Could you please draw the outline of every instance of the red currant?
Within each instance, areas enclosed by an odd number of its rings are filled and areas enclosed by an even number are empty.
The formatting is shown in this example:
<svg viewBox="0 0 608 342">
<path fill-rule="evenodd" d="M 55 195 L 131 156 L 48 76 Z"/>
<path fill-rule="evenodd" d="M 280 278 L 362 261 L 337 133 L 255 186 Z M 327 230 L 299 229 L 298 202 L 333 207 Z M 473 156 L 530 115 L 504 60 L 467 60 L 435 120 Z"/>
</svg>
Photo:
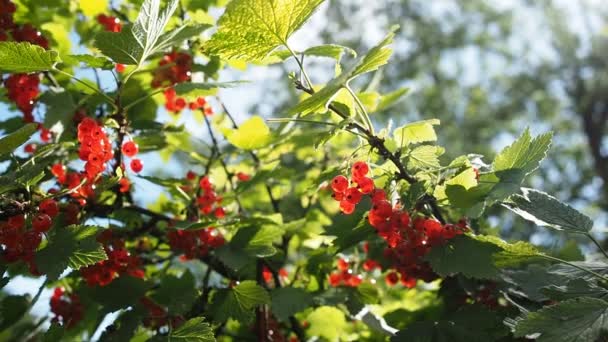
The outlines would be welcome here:
<svg viewBox="0 0 608 342">
<path fill-rule="evenodd" d="M 50 216 L 46 214 L 42 213 L 41 213 L 33 217 L 32 223 L 32 227 L 35 231 L 40 232 L 42 233 L 47 231 L 51 228 L 52 224 L 52 220 Z"/>
</svg>

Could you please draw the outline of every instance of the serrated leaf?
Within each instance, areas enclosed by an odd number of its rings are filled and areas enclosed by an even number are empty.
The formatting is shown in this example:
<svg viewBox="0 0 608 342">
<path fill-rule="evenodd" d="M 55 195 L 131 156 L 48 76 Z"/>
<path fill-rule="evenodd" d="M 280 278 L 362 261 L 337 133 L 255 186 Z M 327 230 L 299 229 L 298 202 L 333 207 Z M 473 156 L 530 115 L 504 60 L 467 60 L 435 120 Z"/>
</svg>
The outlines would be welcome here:
<svg viewBox="0 0 608 342">
<path fill-rule="evenodd" d="M 540 135 L 532 139 L 528 128 L 522 135 L 511 145 L 502 150 L 495 158 L 492 165 L 494 171 L 513 170 L 520 170 L 525 176 L 538 168 L 540 163 L 545 156 L 551 144 L 552 136 L 551 132 Z"/>
<path fill-rule="evenodd" d="M 435 125 L 440 125 L 438 118 L 410 123 L 397 128 L 393 132 L 393 136 L 398 145 L 402 147 L 416 143 L 436 141 L 437 140 L 437 136 L 433 127 Z"/>
<path fill-rule="evenodd" d="M 477 241 L 489 242 L 499 247 L 503 250 L 494 254 L 493 257 L 495 265 L 500 268 L 516 266 L 522 262 L 528 261 L 532 258 L 538 257 L 542 255 L 540 251 L 534 246 L 529 243 L 522 241 L 518 241 L 514 243 L 509 243 L 495 236 L 478 235 L 474 237 Z"/>
<path fill-rule="evenodd" d="M 541 289 L 541 292 L 551 299 L 560 301 L 580 297 L 605 298 L 608 294 L 608 290 L 602 287 L 598 286 L 587 280 L 582 278 L 570 279 L 566 284 L 557 285 L 553 284 L 549 285 Z"/>
<path fill-rule="evenodd" d="M 547 194 L 537 190 L 526 188 L 522 188 L 523 195 L 515 195 L 510 198 L 510 202 L 504 203 L 507 208 L 524 218 L 540 226 L 546 226 L 557 230 L 575 233 L 587 233 L 593 228 L 593 221 L 588 217 L 570 206 Z"/>
<path fill-rule="evenodd" d="M 98 56 L 88 55 L 83 54 L 79 55 L 68 55 L 64 57 L 64 62 L 71 64 L 83 63 L 92 68 L 98 68 L 106 70 L 112 70 L 114 67 L 114 63 L 110 60 L 104 57 Z"/>
<path fill-rule="evenodd" d="M 14 42 L 2 41 L 0 44 L 0 71 L 15 73 L 28 73 L 44 71 L 52 69 L 56 62 L 60 61 L 56 51 L 46 50 L 39 46 L 24 42 Z"/>
<path fill-rule="evenodd" d="M 492 279 L 496 278 L 498 274 L 498 270 L 493 263 L 493 255 L 501 251 L 501 248 L 491 243 L 476 240 L 466 235 L 461 235 L 450 240 L 443 245 L 433 247 L 429 253 L 425 256 L 425 260 L 429 262 L 434 271 L 441 276 L 447 276 L 460 273 L 467 277 L 482 279 Z"/>
<path fill-rule="evenodd" d="M 600 299 L 584 297 L 582 297 L 564 301 L 552 306 L 545 307 L 535 312 L 531 312 L 517 319 L 507 322 L 512 328 L 515 337 L 523 337 L 534 334 L 541 334 L 534 339 L 539 342 L 551 342 L 556 341 L 571 342 L 596 341 L 604 330 L 608 329 L 608 318 L 607 314 L 608 306 L 608 302 Z"/>
<path fill-rule="evenodd" d="M 26 142 L 37 130 L 37 124 L 33 123 L 30 123 L 23 126 L 17 130 L 1 138 L 0 139 L 0 156 L 11 153 L 18 147 Z"/>
<path fill-rule="evenodd" d="M 224 13 L 218 21 L 218 30 L 204 46 L 203 50 L 206 54 L 217 55 L 225 59 L 241 59 L 249 61 L 264 60 L 273 50 L 282 45 L 286 45 L 289 37 L 304 24 L 323 0 L 303 0 L 299 1 L 287 0 L 233 0 L 228 4 Z"/>
<path fill-rule="evenodd" d="M 423 146 L 418 146 L 411 150 L 407 155 L 408 159 L 407 166 L 408 169 L 427 169 L 438 168 L 441 166 L 439 161 L 439 157 L 445 152 L 445 149 L 439 146 L 427 145 L 421 145 Z"/>
<path fill-rule="evenodd" d="M 272 135 L 269 128 L 261 117 L 257 116 L 254 116 L 242 124 L 238 129 L 230 130 L 225 133 L 227 140 L 233 145 L 241 149 L 250 150 L 258 149 L 267 146 L 272 140 Z"/>
<path fill-rule="evenodd" d="M 213 330 L 209 323 L 204 322 L 204 318 L 200 317 L 196 317 L 185 322 L 182 326 L 172 331 L 169 337 L 169 341 L 194 342 L 212 342 L 216 341 L 215 339 Z"/>
<path fill-rule="evenodd" d="M 95 38 L 95 46 L 105 55 L 109 57 L 117 63 L 141 65 L 147 58 L 158 50 L 158 43 L 165 27 L 177 7 L 178 0 L 170 0 L 162 11 L 160 8 L 161 4 L 160 0 L 145 0 L 140 9 L 139 14 L 134 24 L 124 26 L 121 32 L 99 32 Z"/>
<path fill-rule="evenodd" d="M 313 303 L 313 296 L 302 288 L 285 287 L 283 288 L 278 288 L 271 291 L 271 306 L 273 314 L 279 319 L 283 321 L 288 321 L 289 317 L 310 307 Z"/>
<path fill-rule="evenodd" d="M 268 292 L 254 282 L 256 281 L 247 280 L 242 282 L 234 288 L 225 290 L 220 290 L 214 295 L 212 303 L 212 310 L 214 314 L 213 319 L 220 322 L 226 321 L 230 317 L 244 322 L 250 321 L 253 317 L 253 311 L 256 306 L 270 303 L 270 298 Z"/>
<path fill-rule="evenodd" d="M 53 229 L 46 247 L 36 253 L 36 264 L 39 270 L 46 275 L 49 280 L 56 280 L 60 275 L 68 266 L 75 269 L 90 265 L 106 259 L 107 257 L 103 248 L 96 240 L 96 234 L 101 231 L 101 228 L 93 226 L 70 225 L 66 227 L 57 227 Z"/>
<path fill-rule="evenodd" d="M 409 92 L 411 88 L 405 87 L 396 90 L 392 92 L 382 95 L 377 107 L 376 110 L 378 112 L 391 108 L 400 102 Z"/>
<path fill-rule="evenodd" d="M 307 334 L 312 337 L 315 336 L 321 337 L 329 341 L 337 341 L 339 337 L 343 335 L 347 324 L 344 313 L 336 307 L 325 306 L 321 306 L 308 315 L 307 320 L 309 324 L 309 328 L 307 330 Z"/>
<path fill-rule="evenodd" d="M 361 74 L 376 70 L 381 66 L 386 64 L 391 51 L 388 47 L 392 42 L 396 28 L 393 28 L 382 41 L 372 48 L 366 55 L 359 58 L 353 66 L 329 82 L 319 91 L 307 98 L 291 109 L 287 112 L 292 115 L 299 113 L 305 115 L 322 109 L 327 110 L 327 107 L 332 100 L 343 87 L 347 86 L 350 81 Z"/>
</svg>

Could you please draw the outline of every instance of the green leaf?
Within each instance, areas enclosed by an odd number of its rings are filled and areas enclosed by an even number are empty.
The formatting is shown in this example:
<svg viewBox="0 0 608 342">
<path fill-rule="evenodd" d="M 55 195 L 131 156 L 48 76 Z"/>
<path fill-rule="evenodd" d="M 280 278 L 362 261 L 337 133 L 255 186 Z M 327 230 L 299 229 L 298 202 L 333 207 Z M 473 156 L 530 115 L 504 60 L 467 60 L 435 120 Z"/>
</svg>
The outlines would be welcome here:
<svg viewBox="0 0 608 342">
<path fill-rule="evenodd" d="M 551 144 L 552 136 L 551 132 L 540 135 L 532 139 L 528 128 L 522 135 L 511 145 L 502 150 L 495 158 L 492 165 L 494 171 L 511 170 L 519 170 L 526 175 L 537 169 L 544 158 Z"/>
<path fill-rule="evenodd" d="M 68 55 L 64 57 L 64 62 L 71 64 L 83 63 L 92 68 L 98 68 L 106 70 L 112 70 L 114 67 L 114 63 L 110 60 L 104 57 L 98 56 L 86 55 L 83 54 L 79 55 Z"/>
<path fill-rule="evenodd" d="M 329 341 L 338 341 L 339 337 L 343 335 L 347 325 L 344 313 L 336 307 L 324 306 L 320 306 L 307 316 L 307 320 L 309 324 L 309 328 L 307 330 L 307 334 L 312 337 L 316 336 L 321 337 Z"/>
<path fill-rule="evenodd" d="M 443 184 L 439 185 L 435 188 L 434 195 L 437 200 L 441 201 L 447 198 L 451 204 L 451 201 L 458 202 L 460 198 L 448 197 L 445 190 L 447 186 L 452 185 L 452 186 L 457 185 L 462 186 L 466 190 L 471 188 L 477 186 L 478 183 L 476 178 L 476 174 L 473 168 L 468 168 L 448 180 Z"/>
<path fill-rule="evenodd" d="M 272 135 L 269 128 L 261 117 L 257 116 L 254 116 L 242 124 L 238 129 L 230 130 L 225 132 L 226 137 L 231 144 L 241 149 L 250 150 L 258 149 L 267 146 L 272 140 Z"/>
<path fill-rule="evenodd" d="M 241 81 L 235 81 L 233 82 L 208 82 L 202 83 L 188 82 L 177 84 L 174 88 L 176 94 L 185 97 L 190 98 L 194 98 L 203 96 L 216 95 L 218 88 L 232 88 L 247 82 Z"/>
<path fill-rule="evenodd" d="M 26 313 L 29 307 L 30 302 L 27 295 L 9 295 L 1 299 L 0 308 L 0 331 L 5 329 L 9 327 L 21 319 Z"/>
<path fill-rule="evenodd" d="M 50 50 L 46 50 L 39 46 L 24 42 L 9 42 L 5 41 L 0 43 L 0 71 L 14 73 L 28 73 L 45 71 L 52 69 L 56 62 L 60 61 L 57 52 Z"/>
<path fill-rule="evenodd" d="M 168 275 L 162 278 L 159 289 L 153 294 L 152 299 L 156 301 L 157 303 L 167 307 L 169 314 L 174 315 L 180 315 L 189 311 L 198 295 L 198 292 L 195 287 L 195 281 L 193 275 L 188 271 L 187 271 L 179 278 L 173 275 Z"/>
<path fill-rule="evenodd" d="M 177 7 L 178 0 L 171 0 L 161 12 L 160 6 L 161 4 L 160 0 L 145 0 L 140 10 L 137 18 L 133 25 L 125 25 L 121 31 L 117 33 L 111 32 L 99 32 L 95 38 L 95 46 L 105 55 L 109 57 L 117 63 L 141 65 L 151 55 L 158 51 L 158 44 L 161 43 L 160 49 L 164 47 L 168 37 L 164 35 L 165 41 L 160 40 L 163 31 L 173 13 Z"/>
<path fill-rule="evenodd" d="M 323 0 L 233 0 L 227 6 L 225 12 L 218 21 L 218 30 L 203 47 L 204 54 L 217 55 L 225 59 L 243 59 L 249 61 L 262 60 L 270 54 L 273 50 L 282 45 L 287 45 L 287 41 L 290 35 L 300 28 L 304 23 L 314 12 L 317 7 Z"/>
<path fill-rule="evenodd" d="M 11 153 L 18 147 L 26 142 L 37 130 L 37 124 L 33 123 L 30 123 L 23 126 L 17 130 L 1 138 L 0 139 L 0 156 Z"/>
<path fill-rule="evenodd" d="M 113 324 L 105 330 L 100 338 L 100 342 L 113 342 L 130 341 L 141 322 L 145 314 L 142 308 L 136 306 L 129 311 L 123 311 Z"/>
<path fill-rule="evenodd" d="M 52 323 L 49 328 L 45 333 L 44 335 L 43 342 L 53 342 L 62 340 L 62 339 L 65 334 L 65 328 L 57 323 Z"/>
<path fill-rule="evenodd" d="M 498 271 L 492 262 L 494 254 L 501 251 L 501 248 L 491 243 L 476 240 L 466 235 L 461 235 L 450 240 L 444 245 L 433 247 L 425 258 L 436 273 L 444 277 L 460 273 L 467 277 L 483 279 L 493 279 L 497 277 Z"/>
<path fill-rule="evenodd" d="M 520 241 L 510 244 L 496 236 L 478 235 L 474 237 L 477 241 L 489 242 L 499 247 L 503 250 L 493 255 L 495 265 L 500 268 L 516 266 L 522 262 L 528 261 L 532 258 L 541 256 L 542 254 L 536 247 L 527 242 Z"/>
<path fill-rule="evenodd" d="M 398 145 L 402 147 L 411 144 L 416 143 L 436 141 L 437 140 L 437 136 L 433 127 L 435 125 L 440 125 L 438 118 L 410 123 L 397 128 L 393 132 L 393 136 Z"/>
<path fill-rule="evenodd" d="M 511 326 L 515 337 L 524 337 L 528 335 L 536 334 L 540 333 L 540 336 L 534 339 L 539 342 L 549 342 L 556 341 L 571 342 L 596 341 L 604 330 L 608 329 L 608 318 L 607 314 L 608 306 L 608 302 L 599 299 L 583 297 L 573 299 L 564 301 L 552 306 L 545 307 L 540 310 L 526 314 L 514 320 L 507 321 L 507 324 Z"/>
<path fill-rule="evenodd" d="M 169 341 L 196 342 L 212 342 L 216 341 L 213 330 L 209 323 L 204 322 L 204 318 L 200 317 L 196 317 L 185 322 L 182 326 L 172 331 L 169 337 Z"/>
<path fill-rule="evenodd" d="M 379 103 L 376 109 L 376 112 L 380 112 L 387 109 L 391 108 L 400 102 L 409 92 L 411 88 L 405 87 L 396 90 L 392 92 L 382 95 Z"/>
<path fill-rule="evenodd" d="M 291 316 L 310 307 L 313 303 L 313 299 L 312 295 L 303 289 L 291 287 L 285 287 L 271 290 L 271 306 L 273 314 L 279 319 L 283 321 L 288 321 L 289 316 Z"/>
<path fill-rule="evenodd" d="M 41 272 L 47 275 L 49 280 L 56 280 L 68 266 L 75 270 L 90 265 L 106 259 L 107 257 L 103 248 L 96 240 L 96 234 L 101 230 L 99 227 L 91 226 L 70 225 L 66 227 L 55 227 L 49 237 L 49 241 L 46 247 L 36 253 L 36 264 Z"/>
<path fill-rule="evenodd" d="M 407 166 L 408 169 L 431 169 L 440 167 L 439 157 L 445 152 L 445 149 L 439 146 L 425 145 L 415 147 L 409 152 L 407 156 L 408 159 Z"/>
<path fill-rule="evenodd" d="M 137 303 L 143 297 L 150 287 L 143 279 L 136 278 L 125 274 L 115 279 L 108 285 L 101 287 L 86 287 L 85 292 L 90 297 L 96 302 L 104 306 L 104 312 L 112 312 L 120 309 L 124 309 Z"/>
<path fill-rule="evenodd" d="M 75 111 L 77 107 L 71 94 L 63 89 L 59 89 L 51 88 L 40 96 L 39 101 L 46 105 L 46 111 L 44 119 L 45 128 L 46 127 L 50 128 L 55 135 L 59 137 L 63 134 L 65 130 L 70 128 Z"/>
<path fill-rule="evenodd" d="M 248 280 L 242 282 L 234 288 L 225 290 L 220 290 L 214 295 L 212 303 L 212 310 L 214 314 L 213 319 L 219 322 L 225 321 L 229 318 L 245 321 L 250 321 L 253 317 L 253 311 L 256 306 L 270 303 L 270 298 L 267 292 L 254 281 Z"/>
<path fill-rule="evenodd" d="M 393 41 L 395 34 L 395 32 L 398 28 L 398 26 L 394 26 L 381 42 L 372 48 L 362 59 L 355 68 L 352 74 L 354 76 L 359 75 L 373 71 L 386 64 L 392 54 L 392 50 L 389 46 Z"/>
<path fill-rule="evenodd" d="M 395 27 L 382 41 L 375 46 L 364 56 L 360 57 L 352 67 L 327 83 L 324 88 L 307 98 L 291 109 L 287 112 L 292 115 L 299 113 L 303 115 L 322 110 L 327 110 L 327 107 L 336 94 L 353 79 L 361 74 L 376 70 L 381 66 L 386 64 L 391 51 L 388 47 L 393 41 Z"/>
<path fill-rule="evenodd" d="M 541 292 L 551 299 L 560 301 L 580 297 L 587 297 L 600 298 L 608 296 L 608 290 L 594 284 L 589 281 L 582 278 L 576 278 L 568 281 L 565 285 L 563 284 L 558 285 L 554 284 L 549 285 L 541 289 Z"/>
<path fill-rule="evenodd" d="M 575 233 L 588 233 L 593 228 L 593 221 L 588 217 L 570 206 L 543 192 L 527 188 L 522 188 L 523 195 L 515 195 L 510 198 L 510 202 L 504 203 L 507 208 L 524 218 L 540 226 L 546 226 L 557 230 Z"/>
<path fill-rule="evenodd" d="M 197 24 L 193 25 L 184 25 L 174 29 L 160 36 L 155 46 L 155 51 L 160 51 L 168 49 L 181 43 L 186 40 L 199 35 L 204 31 L 213 26 L 208 24 Z"/>
<path fill-rule="evenodd" d="M 468 305 L 463 307 L 449 316 L 439 321 L 420 321 L 409 324 L 405 329 L 398 332 L 395 336 L 391 338 L 391 342 L 474 342 L 497 341 L 508 334 L 508 330 L 504 326 L 502 322 L 502 316 L 495 311 L 491 311 L 483 307 L 475 305 Z"/>
</svg>

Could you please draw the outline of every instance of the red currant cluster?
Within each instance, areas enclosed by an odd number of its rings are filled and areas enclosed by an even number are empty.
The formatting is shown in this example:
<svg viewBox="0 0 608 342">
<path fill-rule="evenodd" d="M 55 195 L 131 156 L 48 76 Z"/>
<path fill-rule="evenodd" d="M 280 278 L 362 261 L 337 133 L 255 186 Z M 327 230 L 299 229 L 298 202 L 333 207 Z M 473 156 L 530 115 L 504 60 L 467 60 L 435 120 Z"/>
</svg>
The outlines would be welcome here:
<svg viewBox="0 0 608 342">
<path fill-rule="evenodd" d="M 149 328 L 154 329 L 158 329 L 165 326 L 169 324 L 172 328 L 176 328 L 182 325 L 186 321 L 181 315 L 170 317 L 168 313 L 164 308 L 147 297 L 143 297 L 140 301 L 141 305 L 147 310 L 147 314 L 143 321 L 143 325 Z"/>
<path fill-rule="evenodd" d="M 334 272 L 329 275 L 329 282 L 330 286 L 335 287 L 339 286 L 356 287 L 360 285 L 363 280 L 363 276 L 360 274 L 354 274 L 354 264 L 355 263 L 343 258 L 340 258 L 337 263 L 338 272 Z"/>
<path fill-rule="evenodd" d="M 26 222 L 24 215 L 16 215 L 11 217 L 6 221 L 0 221 L 0 242 L 3 246 L 2 257 L 5 262 L 12 263 L 22 261 L 29 266 L 30 273 L 37 275 L 38 273 L 34 260 L 34 254 L 40 244 L 42 237 L 42 233 L 33 229 L 29 230 L 25 230 Z"/>
<path fill-rule="evenodd" d="M 95 194 L 95 187 L 93 182 L 84 183 L 84 177 L 80 173 L 74 172 L 67 172 L 65 166 L 59 163 L 56 163 L 51 168 L 51 173 L 57 178 L 57 182 L 61 185 L 63 185 L 70 189 L 70 196 L 77 200 L 79 205 L 82 206 L 86 205 L 86 198 L 92 198 Z M 71 202 L 66 208 L 66 213 L 65 215 L 66 223 L 70 224 L 74 224 L 78 222 L 79 206 Z M 51 189 L 50 192 L 56 190 Z"/>
<path fill-rule="evenodd" d="M 183 260 L 190 260 L 198 257 L 207 255 L 211 249 L 217 248 L 225 244 L 225 240 L 221 233 L 216 229 L 212 227 L 199 230 L 186 230 L 172 229 L 167 234 L 169 245 L 173 251 L 184 253 L 182 257 Z"/>
<path fill-rule="evenodd" d="M 223 198 L 216 193 L 210 180 L 208 176 L 205 176 L 200 179 L 199 183 L 201 194 L 197 198 L 197 202 L 199 206 L 200 212 L 206 215 L 213 213 L 216 218 L 221 218 L 225 217 L 225 211 L 221 204 Z"/>
<path fill-rule="evenodd" d="M 10 263 L 19 261 L 23 261 L 28 264 L 32 274 L 38 275 L 34 261 L 34 254 L 41 242 L 43 233 L 47 232 L 52 226 L 53 220 L 59 213 L 59 207 L 56 201 L 52 199 L 45 199 L 39 203 L 38 211 L 31 219 L 31 229 L 26 230 L 26 216 L 21 214 L 10 217 L 6 222 L 0 220 L 0 244 L 4 245 L 3 254 L 5 261 Z"/>
<path fill-rule="evenodd" d="M 10 100 L 14 102 L 17 108 L 23 113 L 25 122 L 34 122 L 33 111 L 35 100 L 39 93 L 40 78 L 38 74 L 12 74 L 4 81 L 4 85 L 7 90 L 7 95 Z"/>
<path fill-rule="evenodd" d="M 130 167 L 132 171 L 138 173 L 143 170 L 143 163 L 140 159 L 132 157 L 135 157 L 139 151 L 138 145 L 133 141 L 127 141 L 122 146 L 122 154 L 127 157 L 131 158 Z"/>
<path fill-rule="evenodd" d="M 178 83 L 182 83 L 190 80 L 191 76 L 191 70 L 193 62 L 191 55 L 181 52 L 174 51 L 164 56 L 159 63 L 159 67 L 154 72 L 153 79 L 151 84 L 153 88 L 157 88 L 166 86 L 170 86 Z"/>
<path fill-rule="evenodd" d="M 384 256 L 393 263 L 394 274 L 389 274 L 392 282 L 396 283 L 396 279 L 400 279 L 403 285 L 410 288 L 415 286 L 417 278 L 428 282 L 438 278 L 426 261 L 424 261 L 424 256 L 434 247 L 442 244 L 452 238 L 465 232 L 467 228 L 463 221 L 457 225 L 448 224 L 444 225 L 434 219 L 423 217 L 419 217 L 414 220 L 412 224 L 395 226 L 391 224 L 391 231 L 387 232 L 383 232 L 379 230 L 379 234 L 389 243 L 384 252 Z"/>
<path fill-rule="evenodd" d="M 105 30 L 111 32 L 120 32 L 122 28 L 122 24 L 119 18 L 114 17 L 103 14 L 98 14 L 97 19 L 98 23 L 104 26 Z"/>
<path fill-rule="evenodd" d="M 62 324 L 67 329 L 71 328 L 81 321 L 83 317 L 84 307 L 79 298 L 76 294 L 67 294 L 64 289 L 60 287 L 56 287 L 50 300 L 50 308 L 54 315 L 52 322 Z"/>
<path fill-rule="evenodd" d="M 340 202 L 340 210 L 346 214 L 351 214 L 355 209 L 356 204 L 360 202 L 364 194 L 370 194 L 374 191 L 375 187 L 373 180 L 366 176 L 369 171 L 369 167 L 365 162 L 359 161 L 354 163 L 351 169 L 351 174 L 352 178 L 351 182 L 344 176 L 341 175 L 334 177 L 331 183 L 331 187 L 334 192 L 332 196 L 335 200 Z M 357 186 L 351 185 L 356 184 Z"/>
<path fill-rule="evenodd" d="M 106 169 L 107 163 L 114 157 L 114 153 L 112 149 L 112 145 L 104 130 L 103 126 L 99 125 L 95 120 L 87 117 L 82 120 L 78 126 L 78 133 L 77 138 L 80 143 L 79 156 L 81 160 L 85 161 L 85 175 L 88 182 L 93 183 L 100 174 Z"/>
<path fill-rule="evenodd" d="M 29 75 L 25 74 L 12 74 L 4 82 L 7 92 L 8 98 L 14 102 L 19 110 L 23 112 L 25 122 L 34 122 L 33 111 L 35 100 L 39 93 L 39 88 L 40 79 L 38 74 Z M 48 40 L 36 28 L 29 24 L 17 25 L 13 20 L 13 15 L 16 10 L 16 5 L 9 0 L 0 0 L 0 41 L 6 41 L 11 39 L 18 42 L 29 42 L 47 49 L 48 47 Z"/>
<path fill-rule="evenodd" d="M 130 254 L 126 248 L 123 240 L 114 237 L 111 230 L 109 229 L 102 232 L 98 237 L 98 241 L 104 245 L 104 250 L 109 258 L 90 266 L 84 267 L 80 269 L 81 274 L 89 286 L 105 286 L 111 283 L 114 279 L 120 275 L 126 274 L 138 278 L 144 278 L 145 274 L 141 266 L 141 262 L 139 257 Z"/>
</svg>

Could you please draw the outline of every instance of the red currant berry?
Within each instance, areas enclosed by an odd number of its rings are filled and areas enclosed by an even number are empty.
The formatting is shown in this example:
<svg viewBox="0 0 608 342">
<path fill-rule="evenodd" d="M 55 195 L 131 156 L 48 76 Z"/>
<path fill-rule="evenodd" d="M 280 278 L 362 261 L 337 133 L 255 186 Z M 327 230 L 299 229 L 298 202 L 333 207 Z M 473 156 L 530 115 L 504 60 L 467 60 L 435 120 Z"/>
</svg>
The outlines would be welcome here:
<svg viewBox="0 0 608 342">
<path fill-rule="evenodd" d="M 367 163 L 366 163 L 362 161 L 359 161 L 354 163 L 351 169 L 352 177 L 356 180 L 360 178 L 365 177 L 369 171 L 369 167 L 368 167 Z"/>
<path fill-rule="evenodd" d="M 358 188 L 363 194 L 367 194 L 372 193 L 375 187 L 374 183 L 372 179 L 367 177 L 364 177 L 357 179 Z"/>
<path fill-rule="evenodd" d="M 130 167 L 133 172 L 138 173 L 142 171 L 143 169 L 143 163 L 140 159 L 134 158 L 136 159 L 132 159 L 130 163 Z"/>
<path fill-rule="evenodd" d="M 355 204 L 352 203 L 347 200 L 344 200 L 340 201 L 340 209 L 343 213 L 348 215 L 353 213 L 355 208 Z"/>
<path fill-rule="evenodd" d="M 356 188 L 352 187 L 345 190 L 345 200 L 353 204 L 356 204 L 360 202 L 362 197 L 362 193 Z"/>
<path fill-rule="evenodd" d="M 42 213 L 35 216 L 32 221 L 32 227 L 35 231 L 40 232 L 44 232 L 48 231 L 51 227 L 52 223 L 52 220 L 50 216 L 46 214 Z"/>
<path fill-rule="evenodd" d="M 349 185 L 349 181 L 346 177 L 342 175 L 337 175 L 339 176 L 334 177 L 331 183 L 331 188 L 336 192 L 342 192 L 346 191 Z"/>
<path fill-rule="evenodd" d="M 122 151 L 124 155 L 130 158 L 134 157 L 138 152 L 138 146 L 135 142 L 131 141 L 124 143 L 122 147 Z"/>
</svg>

